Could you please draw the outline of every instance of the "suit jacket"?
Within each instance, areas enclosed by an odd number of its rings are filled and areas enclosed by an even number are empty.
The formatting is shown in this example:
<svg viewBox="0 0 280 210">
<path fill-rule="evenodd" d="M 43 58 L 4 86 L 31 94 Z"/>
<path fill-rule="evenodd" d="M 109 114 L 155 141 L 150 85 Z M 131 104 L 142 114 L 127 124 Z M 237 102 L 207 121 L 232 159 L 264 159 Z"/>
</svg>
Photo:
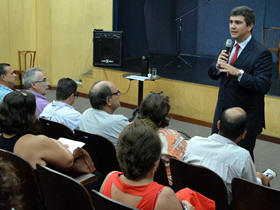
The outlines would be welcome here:
<svg viewBox="0 0 280 210">
<path fill-rule="evenodd" d="M 208 75 L 213 79 L 216 80 L 220 78 L 220 85 L 218 97 L 213 124 L 212 132 L 217 132 L 217 128 L 216 125 L 223 111 L 228 108 L 237 106 L 242 108 L 247 112 L 248 122 L 247 132 L 253 132 L 260 133 L 265 125 L 264 102 L 264 96 L 269 90 L 271 85 L 272 67 L 272 56 L 270 51 L 252 37 L 251 39 L 238 57 L 233 66 L 239 69 L 245 70 L 240 82 L 233 76 L 227 76 L 226 73 L 222 73 L 218 74 L 219 71 L 216 68 L 216 62 L 212 64 L 208 71 Z"/>
</svg>

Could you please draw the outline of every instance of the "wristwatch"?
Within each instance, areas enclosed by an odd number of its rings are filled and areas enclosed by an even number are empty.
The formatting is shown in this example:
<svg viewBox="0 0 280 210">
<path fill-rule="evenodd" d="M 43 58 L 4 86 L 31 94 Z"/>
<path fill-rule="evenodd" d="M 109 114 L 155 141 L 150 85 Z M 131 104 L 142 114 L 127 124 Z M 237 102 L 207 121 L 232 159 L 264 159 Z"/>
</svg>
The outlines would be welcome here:
<svg viewBox="0 0 280 210">
<path fill-rule="evenodd" d="M 238 71 L 238 77 L 242 76 L 244 74 L 244 70 L 240 69 Z"/>
</svg>

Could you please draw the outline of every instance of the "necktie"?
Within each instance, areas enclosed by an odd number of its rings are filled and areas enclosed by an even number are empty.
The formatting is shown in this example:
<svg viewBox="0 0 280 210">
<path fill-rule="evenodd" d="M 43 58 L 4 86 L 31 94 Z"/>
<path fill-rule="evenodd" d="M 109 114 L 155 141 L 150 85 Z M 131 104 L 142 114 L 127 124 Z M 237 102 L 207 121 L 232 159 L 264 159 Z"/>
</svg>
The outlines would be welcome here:
<svg viewBox="0 0 280 210">
<path fill-rule="evenodd" d="M 233 65 L 235 62 L 238 56 L 238 54 L 240 46 L 237 44 L 236 44 L 235 48 L 236 46 L 235 52 L 230 63 L 230 65 Z"/>
</svg>

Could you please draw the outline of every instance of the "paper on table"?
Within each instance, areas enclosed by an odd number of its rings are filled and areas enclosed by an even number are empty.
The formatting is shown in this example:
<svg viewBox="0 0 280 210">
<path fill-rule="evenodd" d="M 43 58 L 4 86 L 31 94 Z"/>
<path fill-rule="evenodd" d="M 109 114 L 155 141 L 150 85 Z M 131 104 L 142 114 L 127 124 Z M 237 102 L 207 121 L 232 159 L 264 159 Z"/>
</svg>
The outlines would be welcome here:
<svg viewBox="0 0 280 210">
<path fill-rule="evenodd" d="M 130 79 L 142 81 L 149 79 L 148 77 L 142 76 L 132 75 L 128 75 L 130 76 L 126 76 L 125 78 Z"/>
<path fill-rule="evenodd" d="M 84 146 L 85 144 L 84 142 L 76 141 L 61 137 L 57 140 L 60 142 L 65 145 L 67 145 L 70 152 L 73 153 L 73 152 L 76 148 L 80 147 L 80 148 Z"/>
</svg>

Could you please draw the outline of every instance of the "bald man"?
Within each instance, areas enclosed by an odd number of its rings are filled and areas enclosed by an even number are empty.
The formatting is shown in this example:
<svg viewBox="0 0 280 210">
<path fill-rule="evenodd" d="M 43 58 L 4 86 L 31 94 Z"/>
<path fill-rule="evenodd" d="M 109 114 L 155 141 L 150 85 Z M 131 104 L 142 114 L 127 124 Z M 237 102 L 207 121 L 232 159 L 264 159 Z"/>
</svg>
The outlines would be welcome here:
<svg viewBox="0 0 280 210">
<path fill-rule="evenodd" d="M 120 92 L 117 88 L 115 84 L 109 81 L 99 81 L 94 83 L 90 89 L 89 94 L 89 98 L 92 108 L 85 110 L 81 117 L 79 126 L 81 130 L 90 133 L 102 136 L 109 140 L 116 146 L 118 138 L 120 134 L 123 129 L 129 122 L 125 116 L 113 114 L 120 105 Z"/>
<path fill-rule="evenodd" d="M 206 167 L 217 173 L 225 182 L 228 192 L 229 203 L 231 200 L 231 183 L 233 178 L 236 177 L 243 178 L 249 181 L 260 184 L 268 185 L 269 179 L 261 173 L 257 172 L 249 152 L 236 144 L 246 136 L 247 114 L 243 109 L 238 107 L 234 107 L 225 110 L 222 114 L 220 120 L 216 123 L 219 131 L 218 134 L 213 134 L 207 138 L 195 136 L 189 141 L 183 161 L 185 162 Z"/>
</svg>

